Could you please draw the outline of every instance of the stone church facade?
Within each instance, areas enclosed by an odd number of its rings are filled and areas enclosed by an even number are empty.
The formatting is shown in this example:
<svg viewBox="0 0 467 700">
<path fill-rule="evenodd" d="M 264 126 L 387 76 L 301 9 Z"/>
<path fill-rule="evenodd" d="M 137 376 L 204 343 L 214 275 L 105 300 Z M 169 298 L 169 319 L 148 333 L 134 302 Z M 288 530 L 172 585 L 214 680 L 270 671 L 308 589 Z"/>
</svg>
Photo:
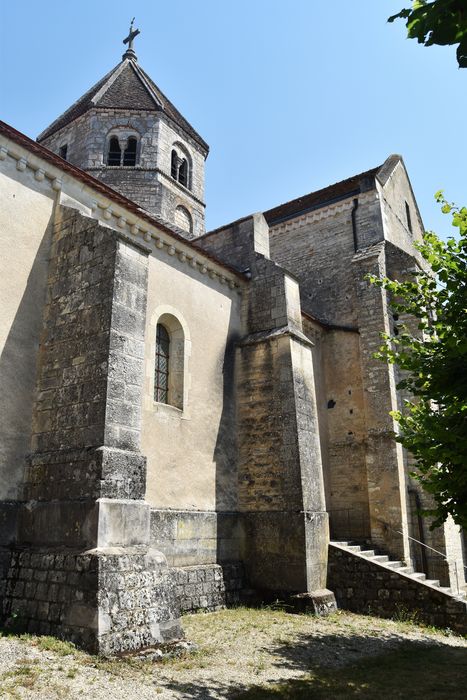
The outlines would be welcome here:
<svg viewBox="0 0 467 700">
<path fill-rule="evenodd" d="M 394 439 L 395 426 L 388 412 L 400 406 L 396 370 L 373 359 L 382 333 L 396 324 L 384 292 L 368 283 L 367 274 L 407 275 L 419 262 L 413 243 L 422 236 L 422 222 L 402 158 L 392 155 L 379 167 L 314 193 L 205 233 L 204 166 L 209 147 L 139 65 L 131 49 L 111 71 L 33 141 L 0 122 L 2 256 L 0 331 L 1 335 L 0 556 L 2 619 L 36 632 L 63 635 L 92 650 L 109 654 L 180 636 L 180 611 L 215 608 L 242 600 L 302 596 L 318 611 L 331 607 L 342 586 L 336 573 L 328 577 L 328 539 L 367 543 L 447 586 L 464 585 L 462 537 L 450 521 L 432 533 L 416 514 L 427 498 L 410 478 L 410 459 Z M 438 606 L 465 615 L 465 604 L 447 594 Z"/>
</svg>

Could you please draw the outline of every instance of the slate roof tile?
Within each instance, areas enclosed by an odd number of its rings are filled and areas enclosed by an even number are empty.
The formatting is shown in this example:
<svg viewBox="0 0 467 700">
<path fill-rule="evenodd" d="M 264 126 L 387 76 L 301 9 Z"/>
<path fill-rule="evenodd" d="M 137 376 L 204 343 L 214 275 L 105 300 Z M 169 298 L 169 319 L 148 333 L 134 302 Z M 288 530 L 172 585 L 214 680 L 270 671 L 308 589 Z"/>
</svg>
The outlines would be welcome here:
<svg viewBox="0 0 467 700">
<path fill-rule="evenodd" d="M 145 72 L 134 60 L 124 59 L 92 87 L 39 135 L 36 141 L 41 142 L 91 109 L 121 109 L 139 111 L 160 111 L 164 113 L 202 147 L 207 153 L 209 149 L 207 144 Z"/>
</svg>

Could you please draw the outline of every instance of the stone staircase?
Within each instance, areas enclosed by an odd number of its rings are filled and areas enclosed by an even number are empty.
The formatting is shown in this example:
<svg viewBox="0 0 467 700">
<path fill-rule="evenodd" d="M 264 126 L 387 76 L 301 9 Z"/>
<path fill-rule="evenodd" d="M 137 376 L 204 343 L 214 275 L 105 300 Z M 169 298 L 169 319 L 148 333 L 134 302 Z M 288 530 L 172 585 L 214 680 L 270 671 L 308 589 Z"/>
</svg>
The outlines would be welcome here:
<svg viewBox="0 0 467 700">
<path fill-rule="evenodd" d="M 451 587 L 445 587 L 440 585 L 440 581 L 435 579 L 427 579 L 426 574 L 415 571 L 412 566 L 407 566 L 404 562 L 390 559 L 388 555 L 379 554 L 375 549 L 364 549 L 361 545 L 353 544 L 352 542 L 332 541 L 331 544 L 338 547 L 345 548 L 346 551 L 351 552 L 373 562 L 378 564 L 393 572 L 407 576 L 416 581 L 435 588 L 442 592 L 463 600 L 467 598 L 465 590 L 453 591 Z"/>
<path fill-rule="evenodd" d="M 356 612 L 371 613 L 385 617 L 404 616 L 411 617 L 432 625 L 450 629 L 467 634 L 467 602 L 465 593 L 441 586 L 439 580 L 427 579 L 425 574 L 416 572 L 409 566 L 400 561 L 392 561 L 389 556 L 350 542 L 332 541 L 329 546 L 328 587 L 334 591 L 339 606 Z"/>
</svg>

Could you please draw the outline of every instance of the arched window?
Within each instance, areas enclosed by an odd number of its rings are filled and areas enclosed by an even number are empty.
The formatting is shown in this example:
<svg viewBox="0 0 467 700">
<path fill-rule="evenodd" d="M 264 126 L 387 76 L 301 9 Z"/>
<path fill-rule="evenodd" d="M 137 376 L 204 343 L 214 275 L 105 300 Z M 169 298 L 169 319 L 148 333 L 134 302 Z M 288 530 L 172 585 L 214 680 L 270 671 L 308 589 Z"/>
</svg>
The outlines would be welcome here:
<svg viewBox="0 0 467 700">
<path fill-rule="evenodd" d="M 114 127 L 107 136 L 104 161 L 108 166 L 119 167 L 123 166 L 130 167 L 136 167 L 139 157 L 139 146 L 140 140 L 138 132 L 135 129 L 123 127 Z"/>
<path fill-rule="evenodd" d="M 158 324 L 156 330 L 156 354 L 155 373 L 154 396 L 154 400 L 161 403 L 169 403 L 168 399 L 169 385 L 169 372 L 170 350 L 170 337 L 168 331 L 162 324 Z"/>
<path fill-rule="evenodd" d="M 137 138 L 130 136 L 128 139 L 126 148 L 125 149 L 123 157 L 123 166 L 136 166 L 137 144 Z"/>
<path fill-rule="evenodd" d="M 107 161 L 107 166 L 120 166 L 121 156 L 121 150 L 118 138 L 115 136 L 110 137 L 109 147 Z"/>
<path fill-rule="evenodd" d="M 184 403 L 185 342 L 185 335 L 180 321 L 173 315 L 168 312 L 159 317 L 156 327 L 155 360 L 154 375 L 154 402 L 166 404 L 182 410 Z"/>
<path fill-rule="evenodd" d="M 184 185 L 186 188 L 188 185 L 188 164 L 186 158 L 183 158 L 180 164 L 179 169 L 179 177 L 178 177 L 180 184 Z"/>
<path fill-rule="evenodd" d="M 171 175 L 174 179 L 178 179 L 178 158 L 177 154 L 175 150 L 172 150 L 171 157 Z"/>
<path fill-rule="evenodd" d="M 186 188 L 190 188 L 190 169 L 191 159 L 185 149 L 176 145 L 177 147 L 172 149 L 171 156 L 171 177 L 174 179 Z"/>
</svg>

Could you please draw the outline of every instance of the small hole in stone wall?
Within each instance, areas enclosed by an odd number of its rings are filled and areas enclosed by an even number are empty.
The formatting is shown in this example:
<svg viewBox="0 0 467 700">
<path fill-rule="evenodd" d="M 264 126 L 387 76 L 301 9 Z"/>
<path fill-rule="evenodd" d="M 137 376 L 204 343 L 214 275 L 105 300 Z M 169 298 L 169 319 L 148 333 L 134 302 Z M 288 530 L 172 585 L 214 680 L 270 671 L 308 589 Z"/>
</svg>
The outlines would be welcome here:
<svg viewBox="0 0 467 700">
<path fill-rule="evenodd" d="M 351 389 L 349 389 L 348 392 L 349 395 L 353 394 L 352 393 Z"/>
<path fill-rule="evenodd" d="M 349 412 L 351 414 L 353 414 L 353 409 L 350 409 Z"/>
<path fill-rule="evenodd" d="M 394 326 L 393 328 L 393 332 L 394 336 L 398 336 L 399 334 L 399 330 L 397 326 Z"/>
<path fill-rule="evenodd" d="M 332 399 L 328 401 L 327 406 L 328 409 L 331 409 L 335 407 L 336 403 L 333 399 Z"/>
<path fill-rule="evenodd" d="M 353 432 L 352 431 L 348 431 L 348 435 L 353 435 Z"/>
</svg>

